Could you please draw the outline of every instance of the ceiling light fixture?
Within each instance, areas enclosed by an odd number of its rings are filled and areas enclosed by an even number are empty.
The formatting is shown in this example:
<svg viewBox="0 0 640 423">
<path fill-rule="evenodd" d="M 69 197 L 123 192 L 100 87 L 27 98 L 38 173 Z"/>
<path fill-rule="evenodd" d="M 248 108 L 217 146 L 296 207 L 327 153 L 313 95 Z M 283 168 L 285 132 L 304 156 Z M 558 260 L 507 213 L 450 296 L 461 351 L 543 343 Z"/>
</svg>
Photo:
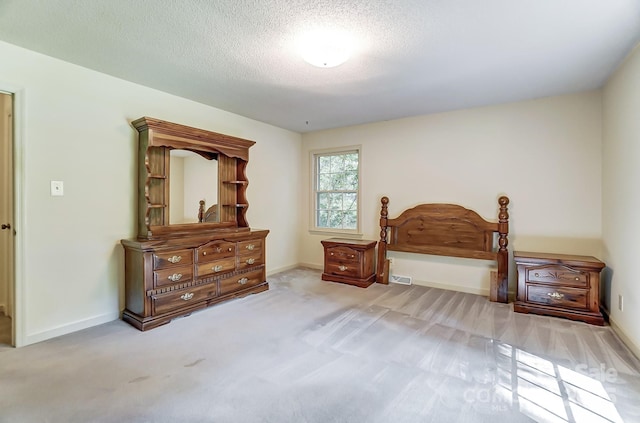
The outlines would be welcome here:
<svg viewBox="0 0 640 423">
<path fill-rule="evenodd" d="M 307 33 L 300 39 L 299 48 L 300 54 L 305 61 L 314 66 L 324 68 L 330 68 L 340 65 L 349 59 L 352 51 L 352 41 L 350 36 L 343 31 L 331 30 L 316 30 Z"/>
</svg>

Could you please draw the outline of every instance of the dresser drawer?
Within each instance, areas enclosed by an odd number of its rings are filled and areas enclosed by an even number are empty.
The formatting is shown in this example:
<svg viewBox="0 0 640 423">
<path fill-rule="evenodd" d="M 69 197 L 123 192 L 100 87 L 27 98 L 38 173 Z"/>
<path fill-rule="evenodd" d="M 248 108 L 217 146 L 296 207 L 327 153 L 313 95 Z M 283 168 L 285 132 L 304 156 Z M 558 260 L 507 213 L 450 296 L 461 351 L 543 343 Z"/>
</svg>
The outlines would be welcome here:
<svg viewBox="0 0 640 423">
<path fill-rule="evenodd" d="M 212 274 L 219 274 L 231 272 L 235 269 L 236 259 L 235 257 L 231 257 L 220 260 L 212 261 L 198 264 L 197 271 L 198 276 L 200 277 Z"/>
<path fill-rule="evenodd" d="M 246 268 L 258 266 L 264 264 L 263 254 L 261 249 L 250 254 L 243 255 L 238 257 L 237 269 L 240 270 L 246 269 Z"/>
<path fill-rule="evenodd" d="M 526 268 L 526 282 L 531 282 L 549 284 L 564 286 L 574 286 L 588 288 L 589 286 L 589 273 L 587 272 L 577 270 L 564 266 L 554 265 L 556 266 L 550 266 L 530 267 Z"/>
<path fill-rule="evenodd" d="M 238 254 L 241 255 L 251 254 L 257 251 L 261 251 L 263 244 L 262 239 L 255 239 L 251 240 L 238 242 Z"/>
<path fill-rule="evenodd" d="M 566 287 L 556 287 L 543 285 L 527 284 L 526 291 L 526 302 L 565 308 L 585 310 L 589 310 L 589 289 L 582 289 Z"/>
<path fill-rule="evenodd" d="M 360 252 L 348 247 L 339 246 L 337 247 L 327 248 L 326 255 L 328 262 L 341 263 L 356 263 L 360 261 Z"/>
<path fill-rule="evenodd" d="M 177 250 L 169 252 L 161 253 L 157 253 L 153 254 L 153 270 L 162 269 L 168 267 L 180 265 L 188 265 L 193 263 L 193 254 L 192 250 Z"/>
<path fill-rule="evenodd" d="M 265 281 L 263 278 L 263 270 L 261 269 L 255 271 L 237 275 L 227 278 L 219 280 L 220 288 L 220 294 L 221 296 L 226 294 L 256 286 Z"/>
<path fill-rule="evenodd" d="M 193 306 L 200 302 L 203 307 L 206 306 L 206 300 L 217 295 L 216 283 L 209 284 L 173 291 L 166 293 L 151 296 L 152 302 L 152 313 L 155 315 L 169 312 L 183 308 Z"/>
<path fill-rule="evenodd" d="M 153 285 L 154 289 L 157 288 L 176 284 L 177 283 L 184 283 L 193 280 L 193 266 L 175 266 L 170 268 L 158 270 L 153 272 Z"/>
<path fill-rule="evenodd" d="M 234 257 L 236 253 L 236 244 L 232 242 L 224 241 L 215 241 L 202 246 L 197 249 L 197 262 L 199 263 L 211 261 L 229 257 Z"/>
</svg>

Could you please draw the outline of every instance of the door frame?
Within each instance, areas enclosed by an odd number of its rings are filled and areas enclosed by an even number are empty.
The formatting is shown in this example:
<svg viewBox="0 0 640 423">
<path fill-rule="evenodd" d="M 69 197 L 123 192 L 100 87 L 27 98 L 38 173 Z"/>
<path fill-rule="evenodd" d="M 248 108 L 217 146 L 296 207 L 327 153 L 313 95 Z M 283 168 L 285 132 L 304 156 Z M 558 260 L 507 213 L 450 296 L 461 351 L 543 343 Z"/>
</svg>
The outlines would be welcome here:
<svg viewBox="0 0 640 423">
<path fill-rule="evenodd" d="M 13 220 L 12 225 L 15 229 L 14 248 L 13 312 L 12 323 L 12 343 L 14 347 L 24 346 L 25 338 L 25 275 L 24 256 L 25 236 L 24 231 L 26 227 L 25 208 L 24 203 L 25 199 L 24 192 L 25 166 L 24 142 L 25 136 L 25 92 L 24 88 L 0 80 L 0 91 L 13 95 L 13 209 Z"/>
</svg>

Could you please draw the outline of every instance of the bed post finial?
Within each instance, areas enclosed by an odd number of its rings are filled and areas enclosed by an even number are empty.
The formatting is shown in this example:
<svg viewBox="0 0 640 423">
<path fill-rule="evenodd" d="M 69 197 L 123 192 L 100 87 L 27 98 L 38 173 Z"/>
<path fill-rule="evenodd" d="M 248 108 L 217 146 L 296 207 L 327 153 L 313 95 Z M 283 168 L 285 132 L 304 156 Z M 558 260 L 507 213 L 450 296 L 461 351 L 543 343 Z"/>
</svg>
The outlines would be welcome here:
<svg viewBox="0 0 640 423">
<path fill-rule="evenodd" d="M 389 201 L 388 197 L 384 196 L 381 198 L 380 227 L 380 240 L 378 244 L 378 254 L 377 267 L 376 282 L 383 284 L 389 284 L 388 280 L 389 264 L 386 258 L 387 244 L 387 221 L 388 211 L 387 206 Z"/>
<path fill-rule="evenodd" d="M 381 242 L 386 242 L 386 237 L 387 235 L 386 228 L 388 212 L 387 205 L 389 201 L 388 197 L 385 196 L 381 198 L 381 203 L 382 203 L 380 215 L 380 225 L 381 229 L 380 234 Z"/>
<path fill-rule="evenodd" d="M 498 231 L 499 237 L 498 241 L 499 249 L 497 254 L 498 270 L 498 279 L 495 293 L 496 297 L 491 299 L 503 303 L 508 303 L 508 277 L 509 259 L 507 245 L 508 247 L 508 242 L 509 222 L 508 224 L 509 215 L 508 210 L 509 198 L 505 196 L 501 196 L 498 200 L 500 208 L 498 216 Z"/>
<path fill-rule="evenodd" d="M 498 227 L 499 237 L 499 251 L 507 250 L 508 242 L 508 238 L 509 226 L 508 221 L 509 217 L 508 210 L 509 198 L 505 196 L 501 196 L 498 201 L 500 208 L 498 217 L 499 221 Z"/>
</svg>

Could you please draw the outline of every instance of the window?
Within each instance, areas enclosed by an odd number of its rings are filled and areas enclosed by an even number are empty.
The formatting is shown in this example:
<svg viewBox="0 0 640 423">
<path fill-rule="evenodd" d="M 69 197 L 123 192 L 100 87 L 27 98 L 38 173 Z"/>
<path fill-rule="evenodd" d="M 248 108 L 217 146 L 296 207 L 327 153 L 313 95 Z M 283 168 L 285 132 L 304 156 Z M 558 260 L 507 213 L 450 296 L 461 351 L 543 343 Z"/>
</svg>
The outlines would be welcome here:
<svg viewBox="0 0 640 423">
<path fill-rule="evenodd" d="M 360 147 L 349 147 L 345 149 L 317 152 L 312 152 L 313 166 L 313 218 L 312 222 L 313 230 L 339 232 L 355 233 L 359 232 L 359 208 L 360 196 L 359 169 Z"/>
</svg>

